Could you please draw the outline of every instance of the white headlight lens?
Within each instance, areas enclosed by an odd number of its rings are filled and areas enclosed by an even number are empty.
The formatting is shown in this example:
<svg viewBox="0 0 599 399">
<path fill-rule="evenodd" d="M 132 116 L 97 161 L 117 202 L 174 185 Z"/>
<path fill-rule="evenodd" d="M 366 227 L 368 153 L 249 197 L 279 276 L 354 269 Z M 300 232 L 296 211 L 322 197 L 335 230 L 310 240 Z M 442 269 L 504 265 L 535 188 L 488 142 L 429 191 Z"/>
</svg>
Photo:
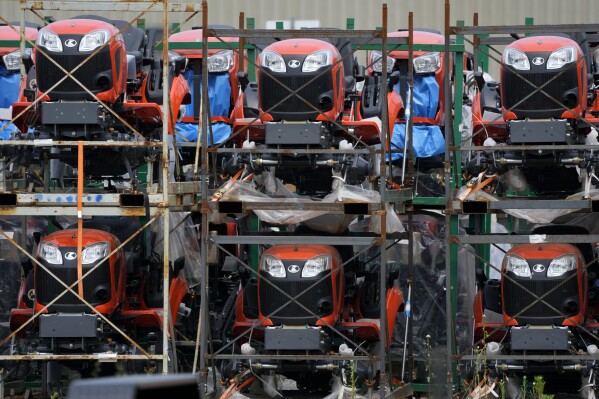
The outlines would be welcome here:
<svg viewBox="0 0 599 399">
<path fill-rule="evenodd" d="M 260 269 L 261 270 L 269 274 L 274 277 L 281 278 L 286 277 L 286 273 L 284 265 L 282 261 L 278 258 L 271 255 L 263 255 L 261 260 Z"/>
<path fill-rule="evenodd" d="M 371 51 L 369 64 L 370 64 L 374 72 L 382 72 L 382 53 L 379 51 Z M 387 71 L 388 73 L 392 72 L 395 63 L 395 59 L 391 57 L 387 56 Z"/>
<path fill-rule="evenodd" d="M 79 51 L 91 51 L 105 44 L 109 40 L 110 36 L 109 32 L 105 30 L 98 30 L 89 33 L 84 36 L 81 40 L 79 47 Z"/>
<path fill-rule="evenodd" d="M 523 258 L 519 256 L 511 254 L 507 254 L 506 257 L 506 271 L 510 271 L 516 275 L 520 277 L 526 277 L 531 278 L 531 271 L 528 262 Z"/>
<path fill-rule="evenodd" d="M 91 264 L 106 257 L 109 253 L 109 242 L 102 242 L 100 243 L 93 244 L 84 248 L 82 252 L 82 264 Z"/>
<path fill-rule="evenodd" d="M 8 71 L 12 71 L 19 70 L 20 66 L 20 62 L 21 56 L 20 50 L 17 50 L 3 56 L 3 60 L 5 67 Z M 26 49 L 26 51 L 31 51 L 31 49 Z"/>
<path fill-rule="evenodd" d="M 321 50 L 310 54 L 304 60 L 302 68 L 302 72 L 311 72 L 315 71 L 324 66 L 331 65 L 332 59 L 331 52 L 327 50 Z"/>
<path fill-rule="evenodd" d="M 58 35 L 51 31 L 42 29 L 39 33 L 36 42 L 39 46 L 43 47 L 50 51 L 57 52 L 62 52 L 63 50 L 62 44 Z"/>
<path fill-rule="evenodd" d="M 441 63 L 440 58 L 440 52 L 431 52 L 418 57 L 413 60 L 414 70 L 415 73 L 433 73 L 437 71 L 440 67 Z"/>
<path fill-rule="evenodd" d="M 504 64 L 511 66 L 518 70 L 530 70 L 530 65 L 527 55 L 520 51 L 514 48 L 509 48 L 504 51 L 503 60 Z"/>
<path fill-rule="evenodd" d="M 234 61 L 233 56 L 233 50 L 226 50 L 218 53 L 209 57 L 208 58 L 208 72 L 225 72 L 229 70 L 233 65 Z"/>
<path fill-rule="evenodd" d="M 301 277 L 313 277 L 326 270 L 330 270 L 331 266 L 331 257 L 328 255 L 320 255 L 307 260 L 302 270 Z"/>
<path fill-rule="evenodd" d="M 56 246 L 49 243 L 42 243 L 39 248 L 38 252 L 38 256 L 45 261 L 50 264 L 62 264 L 63 262 L 61 251 Z"/>
<path fill-rule="evenodd" d="M 274 72 L 286 72 L 286 66 L 282 56 L 277 53 L 270 51 L 263 51 L 261 54 L 261 65 L 268 68 Z"/>
<path fill-rule="evenodd" d="M 561 276 L 567 272 L 571 271 L 576 269 L 576 256 L 573 254 L 566 254 L 558 257 L 552 260 L 547 270 L 547 277 L 557 277 Z"/>
<path fill-rule="evenodd" d="M 565 47 L 552 52 L 547 62 L 547 69 L 557 69 L 568 63 L 576 61 L 577 57 L 577 51 L 575 47 Z"/>
</svg>

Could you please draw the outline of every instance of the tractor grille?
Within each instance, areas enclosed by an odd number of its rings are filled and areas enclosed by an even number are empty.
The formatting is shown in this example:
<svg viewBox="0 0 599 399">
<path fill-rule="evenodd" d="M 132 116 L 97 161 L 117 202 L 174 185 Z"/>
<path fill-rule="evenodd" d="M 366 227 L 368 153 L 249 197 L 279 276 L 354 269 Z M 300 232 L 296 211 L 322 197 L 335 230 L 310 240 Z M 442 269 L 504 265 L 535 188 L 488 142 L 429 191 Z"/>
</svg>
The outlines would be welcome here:
<svg viewBox="0 0 599 399">
<path fill-rule="evenodd" d="M 301 307 L 295 302 L 291 302 L 270 318 L 275 324 L 294 324 L 299 325 L 309 323 L 315 323 L 318 319 Z M 318 315 L 319 302 L 323 299 L 327 298 L 332 304 L 332 279 L 329 277 L 321 281 L 315 286 L 298 298 L 298 302 L 305 306 L 308 309 Z M 268 318 L 270 314 L 289 301 L 290 299 L 281 292 L 266 282 L 261 281 L 259 285 L 261 313 Z M 285 281 L 281 279 L 269 279 L 278 287 L 283 291 L 293 297 L 297 296 L 298 294 L 314 284 L 317 279 L 304 279 L 307 281 Z M 261 275 L 261 280 L 266 279 L 265 275 Z"/>
<path fill-rule="evenodd" d="M 88 276 L 83 279 L 84 299 L 94 306 L 110 301 L 110 269 L 109 262 L 105 262 Z M 37 267 L 35 273 L 35 292 L 37 302 L 45 305 L 54 299 L 66 289 L 61 284 L 40 267 Z M 63 265 L 46 265 L 45 266 L 64 282 L 69 285 L 77 280 L 77 269 L 72 267 L 63 267 Z M 57 305 L 81 305 L 85 306 L 76 296 L 69 292 L 54 303 Z M 101 301 L 94 297 L 94 291 L 99 285 L 103 285 L 107 288 L 108 294 L 105 300 Z M 91 269 L 94 265 L 83 265 L 83 275 Z M 72 289 L 77 293 L 77 285 Z"/>
<path fill-rule="evenodd" d="M 268 73 L 273 75 L 281 82 L 291 90 L 296 90 L 312 80 L 315 79 L 305 87 L 298 91 L 297 95 L 285 99 L 291 92 L 274 80 L 264 72 L 260 74 L 259 87 L 260 104 L 262 110 L 271 114 L 275 119 L 298 120 L 315 119 L 318 115 L 320 111 L 325 112 L 332 109 L 332 103 L 325 107 L 321 107 L 320 102 L 321 95 L 328 92 L 332 95 L 333 86 L 331 73 L 325 73 L 316 78 L 316 74 L 322 74 L 320 70 L 313 74 L 290 75 L 280 74 L 274 74 L 268 69 Z M 315 107 L 316 109 L 307 104 L 302 98 Z M 275 105 L 284 99 L 281 104 Z"/>
<path fill-rule="evenodd" d="M 99 73 L 107 72 L 112 79 L 110 72 L 112 67 L 109 50 L 106 49 L 101 51 L 75 71 L 73 75 L 78 80 L 88 89 L 95 94 L 108 90 L 112 87 L 112 83 L 107 87 L 96 87 L 96 78 Z M 44 93 L 53 86 L 66 75 L 62 70 L 60 70 L 51 60 L 39 53 L 36 58 L 36 72 L 38 88 Z M 79 84 L 69 77 L 68 77 L 48 94 L 52 100 L 58 100 L 62 99 L 71 100 L 93 99 Z M 69 72 L 81 64 L 90 54 L 81 55 L 77 54 L 58 54 L 46 52 L 51 58 Z"/>
<path fill-rule="evenodd" d="M 514 316 L 531 304 L 538 298 L 525 291 L 509 279 L 504 279 L 504 303 L 506 316 Z M 564 304 L 567 298 L 576 298 L 576 303 L 579 303 L 578 296 L 578 282 L 575 276 L 542 299 L 559 311 L 564 313 Z M 543 324 L 540 318 L 555 319 L 560 319 L 563 321 L 564 317 L 559 314 L 544 303 L 539 301 L 518 316 L 516 320 L 523 318 L 534 318 L 538 322 L 534 324 Z M 547 279 L 545 280 L 524 279 L 514 278 L 518 283 L 538 296 L 544 295 L 552 289 L 564 279 L 562 278 Z M 577 315 L 578 311 L 566 313 L 567 316 Z M 566 274 L 564 278 L 571 276 L 571 274 Z M 510 274 L 511 279 L 515 277 Z"/>
<path fill-rule="evenodd" d="M 503 69 L 501 82 L 502 95 L 502 99 L 504 103 L 504 108 L 509 109 L 517 114 L 519 118 L 532 117 L 541 118 L 554 117 L 559 118 L 565 110 L 549 97 L 547 95 L 552 97 L 561 103 L 565 92 L 577 88 L 578 84 L 578 78 L 575 64 L 571 64 L 566 71 L 542 88 L 543 93 L 539 91 L 527 98 L 534 90 L 548 82 L 563 70 L 562 69 L 550 71 L 537 71 L 526 73 L 526 71 L 518 71 L 525 78 L 533 84 L 531 85 L 523 80 L 512 70 L 506 67 Z M 518 103 L 524 99 L 526 98 L 523 102 L 514 107 Z"/>
</svg>

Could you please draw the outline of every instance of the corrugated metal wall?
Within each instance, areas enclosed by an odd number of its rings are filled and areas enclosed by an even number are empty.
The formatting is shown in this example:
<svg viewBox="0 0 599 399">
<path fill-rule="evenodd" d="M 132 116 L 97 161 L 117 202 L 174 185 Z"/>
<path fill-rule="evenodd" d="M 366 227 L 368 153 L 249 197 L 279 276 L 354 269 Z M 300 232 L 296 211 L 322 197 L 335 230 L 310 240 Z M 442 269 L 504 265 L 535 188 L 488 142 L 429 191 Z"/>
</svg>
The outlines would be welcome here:
<svg viewBox="0 0 599 399">
<path fill-rule="evenodd" d="M 444 18 L 444 0 L 261 0 L 208 0 L 210 23 L 237 25 L 239 12 L 244 11 L 247 17 L 255 17 L 257 27 L 262 28 L 267 20 L 300 19 L 321 19 L 321 26 L 344 27 L 347 16 L 355 18 L 357 29 L 369 29 L 381 25 L 381 6 L 384 1 L 389 5 L 389 28 L 406 27 L 408 11 L 413 11 L 416 26 L 442 29 Z M 599 17 L 599 1 L 594 0 L 451 0 L 452 10 L 451 17 L 452 25 L 458 19 L 464 19 L 468 25 L 472 22 L 472 14 L 478 11 L 481 25 L 522 24 L 525 17 L 535 17 L 535 23 L 544 24 L 588 23 L 596 22 Z M 11 20 L 19 20 L 19 0 L 0 0 L 0 15 Z M 134 13 L 124 14 L 109 13 L 105 16 L 110 18 L 129 19 L 134 17 Z M 160 14 L 155 14 L 146 18 L 148 22 L 158 23 L 162 20 Z M 73 13 L 57 13 L 52 13 L 56 18 L 72 17 Z M 173 22 L 181 21 L 182 16 L 172 14 Z M 195 25 L 199 24 L 202 16 L 198 15 Z M 30 14 L 28 20 L 34 21 L 36 17 Z M 185 2 L 191 3 L 195 1 L 175 0 L 175 2 Z"/>
</svg>

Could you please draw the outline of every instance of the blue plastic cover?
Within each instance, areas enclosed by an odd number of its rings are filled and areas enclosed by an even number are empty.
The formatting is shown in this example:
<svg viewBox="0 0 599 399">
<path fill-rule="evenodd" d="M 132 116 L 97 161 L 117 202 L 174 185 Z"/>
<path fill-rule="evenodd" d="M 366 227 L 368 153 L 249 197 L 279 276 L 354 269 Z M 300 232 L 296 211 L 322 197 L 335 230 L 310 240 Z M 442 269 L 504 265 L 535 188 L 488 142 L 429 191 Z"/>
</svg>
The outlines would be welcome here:
<svg viewBox="0 0 599 399">
<path fill-rule="evenodd" d="M 412 117 L 416 117 L 435 118 L 439 104 L 439 86 L 434 76 L 414 76 L 413 93 L 413 109 L 411 112 Z M 438 125 L 413 124 L 413 148 L 415 157 L 429 157 L 443 153 L 445 150 L 445 140 L 442 131 Z M 391 140 L 393 150 L 403 149 L 406 131 L 406 125 L 397 123 L 394 128 Z M 396 160 L 402 158 L 404 154 L 398 153 L 393 153 L 392 160 Z M 401 93 L 399 82 L 393 87 L 396 92 Z M 409 100 L 403 99 L 407 107 Z"/>
<path fill-rule="evenodd" d="M 12 106 L 12 104 L 18 100 L 18 96 L 20 84 L 20 72 L 10 72 L 6 70 L 4 66 L 0 65 L 0 108 L 8 108 Z M 11 124 L 0 131 L 0 139 L 7 140 L 11 137 L 12 133 L 18 130 L 14 124 Z M 6 125 L 7 121 L 0 119 L 0 129 Z"/>
<path fill-rule="evenodd" d="M 232 135 L 232 127 L 224 122 L 217 122 L 212 124 L 212 134 L 214 139 L 213 143 L 210 136 L 210 131 L 208 131 L 208 145 L 219 144 L 223 142 Z M 176 123 L 176 130 L 181 137 L 190 142 L 196 142 L 198 138 L 198 124 L 194 123 Z"/>
<path fill-rule="evenodd" d="M 222 116 L 229 117 L 231 89 L 228 72 L 223 74 L 208 74 L 208 90 L 210 109 L 211 116 Z M 208 145 L 219 144 L 225 141 L 232 133 L 232 127 L 224 122 L 217 122 L 212 124 L 212 129 L 214 141 L 210 140 L 210 134 Z M 194 123 L 177 123 L 176 129 L 180 136 L 191 142 L 197 141 L 198 137 L 198 125 Z M 194 93 L 194 78 L 192 69 L 187 69 L 184 74 L 189 86 L 192 98 L 191 103 L 185 106 L 185 115 L 194 115 L 194 99 L 196 95 L 201 96 L 201 93 Z"/>
</svg>

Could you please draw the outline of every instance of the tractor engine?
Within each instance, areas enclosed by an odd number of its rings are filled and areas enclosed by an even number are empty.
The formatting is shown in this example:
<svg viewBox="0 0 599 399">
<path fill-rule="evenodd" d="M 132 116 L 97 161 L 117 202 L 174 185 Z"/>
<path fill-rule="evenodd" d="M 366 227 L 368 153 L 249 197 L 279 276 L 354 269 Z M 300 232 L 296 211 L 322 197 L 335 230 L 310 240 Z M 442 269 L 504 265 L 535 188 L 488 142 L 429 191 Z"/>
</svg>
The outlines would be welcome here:
<svg viewBox="0 0 599 399">
<path fill-rule="evenodd" d="M 325 326 L 325 322 L 332 325 L 336 323 L 342 305 L 343 279 L 343 272 L 337 268 L 341 264 L 338 252 L 331 247 L 322 245 L 304 246 L 300 250 L 294 245 L 280 245 L 271 248 L 264 253 L 260 263 L 258 284 L 259 302 L 261 317 L 267 317 L 270 325 L 292 325 L 297 326 L 308 325 Z M 279 289 L 293 297 L 298 295 L 308 288 L 310 289 L 298 298 L 298 303 L 293 302 L 278 311 L 276 310 L 290 300 Z M 315 314 L 307 311 L 298 304 L 302 305 Z M 323 279 L 328 273 L 329 277 Z"/>
<path fill-rule="evenodd" d="M 82 281 L 79 285 L 74 287 L 75 292 L 83 293 L 83 298 L 96 308 L 98 312 L 105 314 L 112 314 L 123 301 L 124 297 L 126 267 L 123 253 L 120 251 L 104 262 Z M 38 259 L 43 266 L 67 285 L 74 283 L 79 277 L 77 253 L 77 230 L 70 229 L 56 232 L 44 238 L 40 243 L 38 251 Z M 119 243 L 116 237 L 106 232 L 92 229 L 83 229 L 83 246 L 81 256 L 81 276 L 85 274 L 103 260 Z M 40 310 L 57 296 L 65 290 L 64 286 L 37 264 L 34 268 L 36 310 Z M 49 312 L 86 312 L 90 309 L 69 291 L 49 307 Z"/>
</svg>

